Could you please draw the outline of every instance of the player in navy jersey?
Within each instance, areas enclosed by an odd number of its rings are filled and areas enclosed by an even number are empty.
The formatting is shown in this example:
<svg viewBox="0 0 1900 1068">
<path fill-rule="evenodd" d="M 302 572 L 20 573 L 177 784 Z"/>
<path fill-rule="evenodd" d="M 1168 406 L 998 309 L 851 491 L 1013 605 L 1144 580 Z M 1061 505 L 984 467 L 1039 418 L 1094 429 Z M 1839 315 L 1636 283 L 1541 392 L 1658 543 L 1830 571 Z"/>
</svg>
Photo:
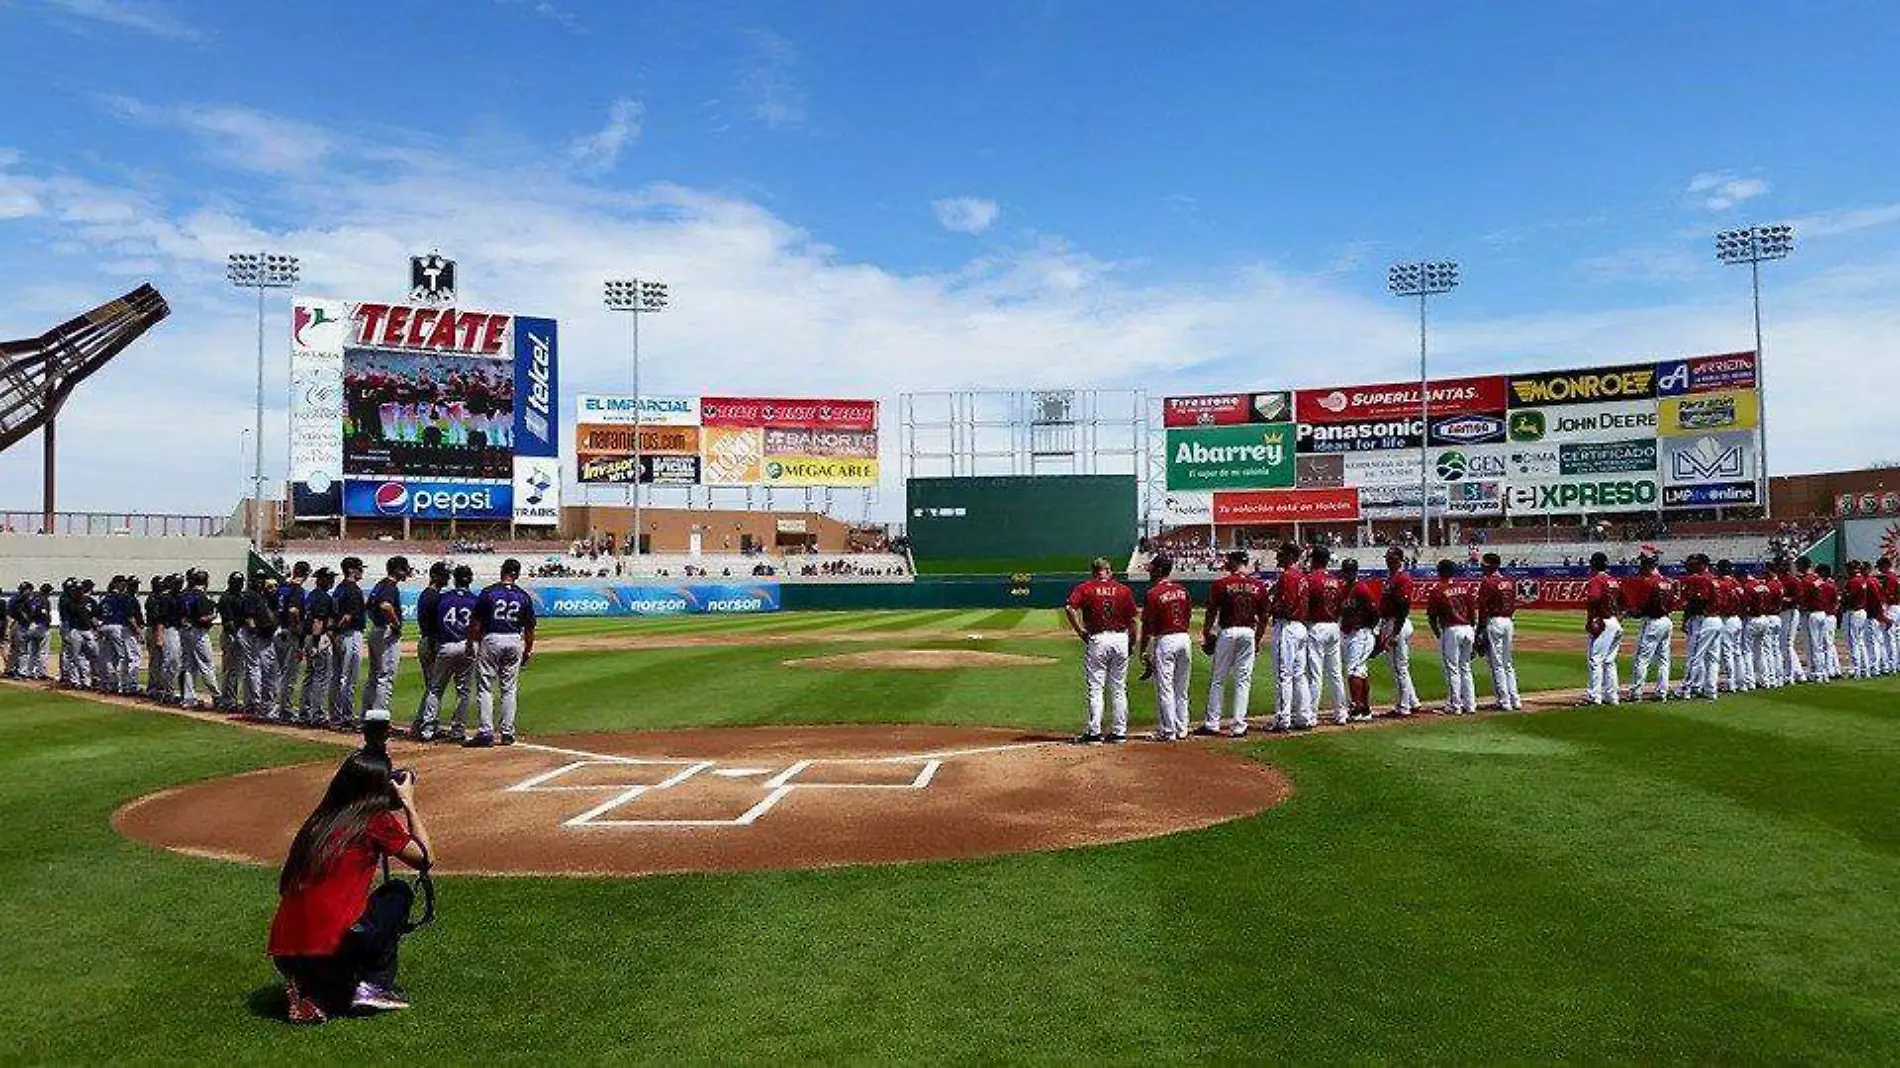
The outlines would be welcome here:
<svg viewBox="0 0 1900 1068">
<path fill-rule="evenodd" d="M 466 724 L 475 660 L 470 636 L 478 599 L 471 588 L 472 570 L 464 565 L 453 569 L 453 587 L 432 589 L 426 628 L 433 646 L 423 702 L 413 734 L 418 741 L 434 741 L 438 735 L 438 718 L 442 696 L 449 683 L 454 681 L 458 701 L 447 735 L 449 741 L 460 743 L 466 741 Z"/>
<path fill-rule="evenodd" d="M 517 586 L 521 564 L 511 557 L 503 562 L 500 581 L 486 588 L 477 599 L 469 636 L 476 651 L 478 674 L 477 696 L 480 718 L 479 732 L 464 744 L 472 748 L 514 743 L 519 672 L 529 662 L 533 650 L 535 618 L 531 597 Z M 497 689 L 500 693 L 501 717 L 498 734 L 492 713 Z"/>
</svg>

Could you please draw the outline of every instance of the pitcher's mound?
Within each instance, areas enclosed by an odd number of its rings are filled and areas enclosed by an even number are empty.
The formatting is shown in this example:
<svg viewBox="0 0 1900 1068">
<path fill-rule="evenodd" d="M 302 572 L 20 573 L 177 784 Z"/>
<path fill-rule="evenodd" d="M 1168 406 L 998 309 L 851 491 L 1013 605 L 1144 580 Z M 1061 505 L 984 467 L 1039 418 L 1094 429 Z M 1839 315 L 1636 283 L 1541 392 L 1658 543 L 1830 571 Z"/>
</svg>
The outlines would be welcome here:
<svg viewBox="0 0 1900 1068">
<path fill-rule="evenodd" d="M 884 669 L 913 670 L 947 670 L 965 668 L 993 668 L 1049 665 L 1060 662 L 1053 658 L 972 650 L 942 649 L 938 650 L 876 650 L 782 661 L 784 666 L 804 668 L 849 670 Z"/>
<path fill-rule="evenodd" d="M 435 749 L 398 753 L 398 763 L 414 768 L 440 871 L 509 874 L 614 874 L 800 868 L 984 856 L 1133 840 L 1198 828 L 1260 812 L 1287 796 L 1288 782 L 1273 768 L 1238 757 L 1221 743 L 1148 743 L 1091 748 L 1012 730 L 918 726 L 717 729 L 565 737 L 489 750 Z M 133 802 L 114 815 L 121 833 L 180 853 L 275 865 L 334 771 L 334 761 L 264 771 L 167 790 Z"/>
</svg>

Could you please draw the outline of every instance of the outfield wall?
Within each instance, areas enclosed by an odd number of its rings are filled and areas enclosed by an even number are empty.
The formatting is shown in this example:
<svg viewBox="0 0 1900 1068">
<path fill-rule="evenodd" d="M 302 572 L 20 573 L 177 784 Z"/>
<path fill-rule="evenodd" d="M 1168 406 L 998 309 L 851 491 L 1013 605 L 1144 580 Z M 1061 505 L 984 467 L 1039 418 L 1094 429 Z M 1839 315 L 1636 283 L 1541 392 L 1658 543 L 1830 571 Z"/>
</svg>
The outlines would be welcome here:
<svg viewBox="0 0 1900 1068">
<path fill-rule="evenodd" d="M 782 605 L 781 588 L 777 582 L 664 583 L 587 580 L 527 581 L 520 584 L 533 600 L 537 617 L 637 617 L 706 614 L 750 614 L 779 611 Z M 404 587 L 402 596 L 405 618 L 413 619 L 423 586 L 412 583 Z"/>
</svg>

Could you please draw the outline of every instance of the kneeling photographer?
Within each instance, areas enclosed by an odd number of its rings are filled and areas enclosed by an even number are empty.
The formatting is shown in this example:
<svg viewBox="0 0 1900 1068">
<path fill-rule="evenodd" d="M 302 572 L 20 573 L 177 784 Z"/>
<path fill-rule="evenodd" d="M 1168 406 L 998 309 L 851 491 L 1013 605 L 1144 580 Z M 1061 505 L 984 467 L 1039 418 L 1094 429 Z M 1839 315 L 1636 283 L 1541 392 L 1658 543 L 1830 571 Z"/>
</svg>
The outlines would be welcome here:
<svg viewBox="0 0 1900 1068">
<path fill-rule="evenodd" d="M 346 759 L 294 839 L 279 879 L 280 902 L 271 926 L 268 952 L 286 981 L 291 1023 L 321 1023 L 330 1015 L 403 1009 L 408 1003 L 393 989 L 400 938 L 416 927 L 408 919 L 415 892 L 408 882 L 389 879 L 388 862 L 391 857 L 423 873 L 422 886 L 428 895 L 429 835 L 413 800 L 416 784 L 412 772 L 394 769 L 380 746 L 370 745 Z M 371 892 L 379 868 L 386 881 Z"/>
</svg>

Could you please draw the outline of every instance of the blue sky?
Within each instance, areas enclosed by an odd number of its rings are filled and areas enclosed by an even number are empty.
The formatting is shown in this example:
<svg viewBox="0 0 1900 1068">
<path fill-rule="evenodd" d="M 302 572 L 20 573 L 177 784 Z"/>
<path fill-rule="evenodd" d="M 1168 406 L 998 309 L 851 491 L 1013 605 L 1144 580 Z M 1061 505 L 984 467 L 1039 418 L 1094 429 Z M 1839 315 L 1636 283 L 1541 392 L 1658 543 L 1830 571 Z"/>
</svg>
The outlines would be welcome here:
<svg viewBox="0 0 1900 1068">
<path fill-rule="evenodd" d="M 409 253 L 438 247 L 462 260 L 467 301 L 561 317 L 567 389 L 624 387 L 623 329 L 596 305 L 601 276 L 648 273 L 672 282 L 676 308 L 645 335 L 652 390 L 895 395 L 957 386 L 1100 385 L 1168 392 L 1404 377 L 1413 359 L 1410 312 L 1382 292 L 1393 259 L 1457 257 L 1466 285 L 1438 306 L 1434 345 L 1448 374 L 1727 350 L 1749 344 L 1746 274 L 1712 262 L 1712 232 L 1750 222 L 1794 222 L 1802 247 L 1768 275 L 1770 413 L 1776 471 L 1852 466 L 1893 454 L 1888 403 L 1851 383 L 1895 362 L 1900 274 L 1900 125 L 1891 120 L 1900 6 L 1872 3 L 1460 4 L 811 3 L 773 4 L 510 2 L 331 4 L 290 14 L 277 5 L 147 0 L 0 0 L 1 94 L 0 332 L 25 335 L 148 277 L 172 298 L 176 316 L 81 391 L 69 409 L 63 477 L 69 507 L 224 511 L 238 491 L 237 435 L 251 421 L 251 325 L 245 300 L 222 285 L 223 255 L 260 245 L 303 255 L 308 292 L 369 299 L 395 293 Z M 37 449 L 0 455 L 0 501 L 30 507 L 37 494 Z M 268 461 L 281 450 L 283 371 L 281 310 L 273 320 Z M 119 430 L 167 441 L 165 451 L 125 449 Z"/>
</svg>

